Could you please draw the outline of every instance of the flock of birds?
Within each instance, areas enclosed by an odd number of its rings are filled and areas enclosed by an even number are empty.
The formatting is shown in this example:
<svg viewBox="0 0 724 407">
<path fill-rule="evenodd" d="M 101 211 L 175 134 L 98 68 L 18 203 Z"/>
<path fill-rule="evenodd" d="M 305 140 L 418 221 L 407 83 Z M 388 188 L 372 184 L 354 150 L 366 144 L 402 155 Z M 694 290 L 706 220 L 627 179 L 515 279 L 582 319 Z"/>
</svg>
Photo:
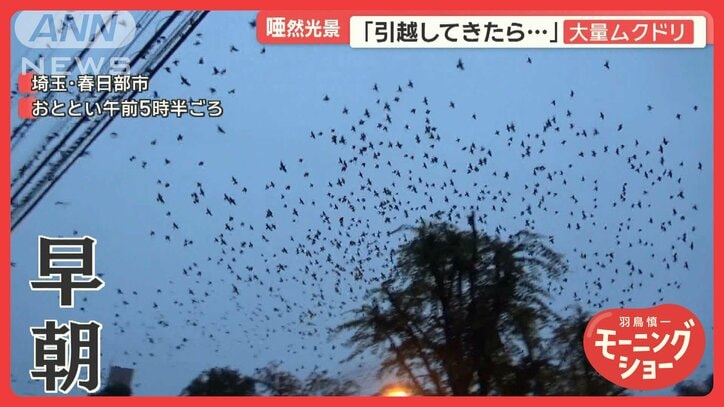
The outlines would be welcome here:
<svg viewBox="0 0 724 407">
<path fill-rule="evenodd" d="M 268 166 L 254 175 L 266 177 L 263 189 L 253 187 L 248 177 L 233 170 L 173 183 L 164 179 L 177 160 L 188 160 L 191 153 L 152 162 L 143 156 L 146 148 L 163 149 L 166 143 L 184 143 L 188 134 L 149 140 L 127 159 L 130 166 L 145 171 L 157 188 L 149 198 L 158 209 L 158 221 L 142 233 L 149 239 L 170 245 L 172 251 L 213 243 L 213 252 L 201 251 L 198 259 L 173 272 L 175 276 L 164 287 L 113 288 L 117 310 L 105 334 L 121 336 L 144 320 L 146 347 L 125 349 L 124 356 L 134 365 L 142 358 L 166 358 L 192 344 L 218 353 L 231 343 L 252 354 L 268 349 L 275 337 L 297 338 L 286 348 L 285 361 L 309 353 L 316 362 L 295 370 L 319 369 L 347 354 L 328 335 L 345 312 L 363 303 L 366 290 L 377 286 L 395 269 L 396 251 L 411 235 L 397 232 L 403 226 L 431 220 L 447 221 L 465 228 L 468 214 L 475 212 L 479 230 L 504 238 L 524 228 L 547 235 L 553 248 L 567 251 L 572 274 L 562 280 L 547 283 L 552 298 L 568 295 L 592 311 L 608 307 L 637 306 L 637 288 L 655 286 L 661 303 L 680 286 L 696 247 L 696 224 L 687 217 L 699 207 L 687 197 L 685 171 L 710 171 L 700 162 L 673 161 L 668 157 L 687 142 L 664 135 L 629 134 L 626 124 L 601 111 L 594 117 L 577 116 L 575 89 L 552 97 L 542 118 L 520 118 L 496 125 L 460 102 L 425 95 L 414 79 L 398 84 L 371 83 L 368 89 L 374 104 L 364 107 L 339 104 L 331 91 L 310 102 L 322 103 L 346 125 L 299 131 L 314 152 L 318 147 L 336 151 L 335 168 L 320 174 L 308 164 L 321 158 L 308 155 L 291 160 L 268 156 Z M 206 65 L 210 76 L 224 76 L 227 70 L 201 58 L 195 62 L 173 60 L 166 69 L 167 75 L 179 75 L 180 86 L 234 95 L 234 88 L 223 91 L 196 83 L 203 80 L 176 73 L 186 64 Z M 697 121 L 698 105 L 670 113 L 641 105 L 641 120 Z M 463 119 L 454 127 L 435 118 L 441 110 L 455 111 Z M 256 200 L 270 203 L 265 210 L 254 214 L 240 209 L 244 202 Z M 449 65 L 452 73 L 470 70 L 460 58 Z M 176 216 L 176 206 L 192 207 L 194 218 Z M 221 137 L 231 137 L 219 121 L 212 130 Z M 171 190 L 182 189 L 183 202 L 169 198 Z M 208 318 L 209 309 L 224 308 L 219 319 Z M 608 60 L 601 62 L 601 75 L 614 68 Z M 461 128 L 475 129 L 478 135 L 467 137 Z M 198 33 L 194 46 L 201 46 L 203 35 Z M 204 167 L 204 160 L 194 159 L 195 166 Z M 520 63 L 535 65 L 530 56 Z M 83 299 L 81 310 L 94 300 Z M 230 54 L 240 50 L 231 44 Z M 668 247 L 653 244 L 665 241 Z"/>
</svg>

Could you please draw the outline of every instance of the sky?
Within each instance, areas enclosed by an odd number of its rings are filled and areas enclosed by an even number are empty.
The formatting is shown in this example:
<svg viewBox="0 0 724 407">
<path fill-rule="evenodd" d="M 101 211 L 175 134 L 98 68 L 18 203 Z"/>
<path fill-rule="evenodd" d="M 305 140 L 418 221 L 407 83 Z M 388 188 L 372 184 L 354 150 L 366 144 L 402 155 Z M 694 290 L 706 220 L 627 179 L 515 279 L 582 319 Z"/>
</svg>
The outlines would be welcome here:
<svg viewBox="0 0 724 407">
<path fill-rule="evenodd" d="M 712 371 L 712 237 L 713 49 L 560 50 L 504 49 L 386 50 L 355 49 L 342 45 L 260 45 L 249 23 L 256 13 L 211 12 L 193 34 L 149 82 L 161 98 L 217 98 L 225 110 L 220 118 L 182 118 L 116 119 L 12 234 L 12 387 L 18 394 L 42 394 L 42 384 L 28 380 L 34 351 L 29 329 L 47 319 L 97 320 L 102 323 L 102 364 L 133 367 L 135 395 L 177 395 L 201 370 L 226 365 L 247 373 L 277 359 L 289 370 L 303 375 L 316 368 L 359 381 L 370 394 L 383 385 L 374 375 L 379 362 L 372 355 L 361 361 L 340 363 L 351 351 L 326 332 L 348 319 L 386 263 L 401 234 L 388 238 L 386 232 L 457 205 L 450 220 L 463 228 L 468 207 L 476 204 L 484 232 L 506 236 L 527 227 L 555 238 L 554 247 L 570 261 L 567 282 L 555 286 L 554 305 L 561 310 L 577 301 L 592 312 L 620 306 L 642 308 L 661 303 L 679 303 L 695 313 L 707 329 L 707 349 L 694 379 L 701 379 Z M 100 292 L 76 293 L 76 310 L 60 310 L 56 294 L 30 291 L 28 281 L 37 277 L 37 236 L 74 236 L 97 238 L 95 265 L 106 284 Z M 11 153 L 13 176 L 58 122 L 49 117 L 33 128 Z M 12 72 L 18 72 L 20 56 L 36 57 L 38 53 L 12 42 Z M 425 139 L 425 116 L 440 136 L 440 141 Z M 378 204 L 384 200 L 400 209 L 384 211 Z M 331 143 L 331 135 L 344 136 L 348 144 Z M 354 267 L 361 267 L 363 279 L 354 279 Z M 665 168 L 674 174 L 655 182 Z M 544 131 L 544 123 L 555 116 L 556 123 Z M 375 146 L 360 154 L 360 147 L 371 143 Z M 666 137 L 665 153 L 657 151 Z M 670 394 L 670 389 L 644 394 Z M 227 72 L 213 76 L 213 67 Z M 181 85 L 182 74 L 192 86 Z M 223 200 L 226 193 L 237 205 Z M 459 58 L 465 70 L 455 68 Z"/>
</svg>

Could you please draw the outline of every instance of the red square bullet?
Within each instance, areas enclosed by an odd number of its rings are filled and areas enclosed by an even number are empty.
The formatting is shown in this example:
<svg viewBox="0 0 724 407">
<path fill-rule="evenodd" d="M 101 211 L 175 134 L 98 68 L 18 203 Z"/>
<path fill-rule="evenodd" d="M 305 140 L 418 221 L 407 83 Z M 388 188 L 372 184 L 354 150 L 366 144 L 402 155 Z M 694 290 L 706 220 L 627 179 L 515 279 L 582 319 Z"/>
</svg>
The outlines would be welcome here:
<svg viewBox="0 0 724 407">
<path fill-rule="evenodd" d="M 18 113 L 21 118 L 26 119 L 34 119 L 33 112 L 33 103 L 38 99 L 31 97 L 28 97 L 19 99 L 18 109 Z"/>
<path fill-rule="evenodd" d="M 32 81 L 35 74 L 32 72 L 27 72 L 19 75 L 18 80 L 18 92 L 25 94 L 33 94 L 37 92 L 32 89 Z"/>
</svg>

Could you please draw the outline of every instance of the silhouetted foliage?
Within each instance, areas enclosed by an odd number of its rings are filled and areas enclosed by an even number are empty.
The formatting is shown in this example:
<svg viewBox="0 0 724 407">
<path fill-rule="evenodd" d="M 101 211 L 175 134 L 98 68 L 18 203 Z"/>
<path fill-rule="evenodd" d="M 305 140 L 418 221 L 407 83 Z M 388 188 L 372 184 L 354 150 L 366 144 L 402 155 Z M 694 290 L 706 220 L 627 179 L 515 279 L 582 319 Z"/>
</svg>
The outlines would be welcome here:
<svg viewBox="0 0 724 407">
<path fill-rule="evenodd" d="M 281 369 L 279 362 L 271 362 L 266 366 L 255 371 L 254 378 L 264 392 L 266 394 L 274 396 L 344 396 L 357 394 L 359 390 L 358 386 L 354 381 L 348 380 L 341 380 L 328 377 L 325 371 L 320 372 L 316 371 L 311 373 L 304 381 L 290 373 Z"/>
<path fill-rule="evenodd" d="M 215 368 L 207 370 L 194 380 L 184 391 L 181 395 L 198 396 L 303 396 L 345 396 L 357 394 L 360 388 L 353 380 L 341 380 L 328 377 L 325 372 L 313 372 L 303 381 L 291 373 L 283 370 L 279 362 L 272 362 L 262 368 L 256 369 L 253 376 L 243 376 L 238 371 L 227 368 Z"/>
<path fill-rule="evenodd" d="M 203 372 L 190 383 L 183 391 L 181 395 L 186 396 L 251 396 L 256 395 L 255 383 L 253 379 L 244 376 L 235 370 L 227 367 L 225 368 L 215 368 L 209 369 Z"/>
<path fill-rule="evenodd" d="M 675 390 L 676 394 L 680 396 L 706 396 L 712 391 L 713 387 L 713 374 L 710 374 L 703 382 L 699 383 L 691 381 L 685 381 L 676 385 Z"/>
<path fill-rule="evenodd" d="M 446 223 L 424 223 L 411 229 L 415 236 L 400 248 L 396 266 L 386 281 L 369 293 L 368 303 L 355 310 L 355 318 L 339 327 L 337 332 L 353 331 L 348 343 L 355 347 L 349 359 L 370 350 L 384 358 L 380 374 L 391 373 L 410 382 L 416 393 L 436 395 L 481 395 L 622 394 L 623 390 L 600 377 L 588 364 L 583 351 L 582 334 L 587 322 L 585 314 L 580 313 L 565 319 L 549 308 L 550 296 L 549 286 L 568 272 L 564 258 L 547 245 L 553 240 L 529 231 L 521 231 L 506 240 L 478 233 L 473 213 L 469 218 L 470 231 L 462 231 Z"/>
<path fill-rule="evenodd" d="M 583 341 L 586 328 L 592 315 L 584 311 L 579 307 L 575 307 L 573 314 L 563 319 L 555 329 L 550 342 L 553 359 L 557 361 L 556 373 L 567 380 L 550 380 L 551 384 L 555 389 L 554 394 L 567 395 L 609 396 L 625 394 L 625 389 L 613 385 L 596 371 L 587 359 L 583 346 Z"/>
<path fill-rule="evenodd" d="M 308 376 L 305 384 L 304 393 L 305 395 L 316 396 L 349 396 L 359 394 L 360 389 L 358 384 L 352 380 L 341 380 L 327 377 L 324 373 L 313 373 Z"/>
</svg>

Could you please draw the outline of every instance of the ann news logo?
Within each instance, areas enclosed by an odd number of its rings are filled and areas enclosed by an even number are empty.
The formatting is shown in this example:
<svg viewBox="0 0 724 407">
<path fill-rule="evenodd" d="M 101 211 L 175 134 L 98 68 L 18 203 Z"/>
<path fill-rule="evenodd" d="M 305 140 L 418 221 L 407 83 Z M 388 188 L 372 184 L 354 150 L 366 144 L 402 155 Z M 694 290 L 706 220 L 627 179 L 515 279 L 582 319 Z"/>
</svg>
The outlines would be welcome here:
<svg viewBox="0 0 724 407">
<path fill-rule="evenodd" d="M 119 48 L 128 44 L 134 37 L 136 30 L 136 23 L 133 17 L 129 12 L 121 11 L 85 11 L 81 12 L 61 11 L 24 11 L 17 14 L 14 26 L 14 31 L 17 38 L 24 46 L 31 48 L 49 49 Z"/>
</svg>

